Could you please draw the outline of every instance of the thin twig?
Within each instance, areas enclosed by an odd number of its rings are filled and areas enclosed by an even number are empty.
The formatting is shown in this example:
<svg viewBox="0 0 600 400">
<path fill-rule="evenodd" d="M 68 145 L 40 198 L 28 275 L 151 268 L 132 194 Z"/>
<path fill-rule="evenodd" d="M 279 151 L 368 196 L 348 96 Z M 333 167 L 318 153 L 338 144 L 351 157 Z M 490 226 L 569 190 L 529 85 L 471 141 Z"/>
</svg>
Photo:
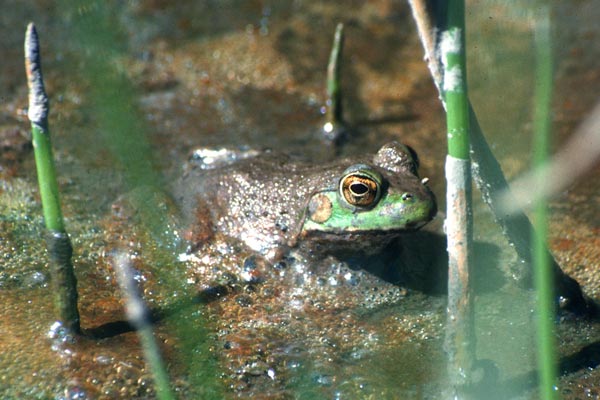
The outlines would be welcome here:
<svg viewBox="0 0 600 400">
<path fill-rule="evenodd" d="M 327 91 L 326 110 L 326 121 L 323 127 L 323 134 L 328 141 L 335 142 L 340 141 L 346 130 L 342 115 L 341 65 L 344 37 L 343 24 L 339 23 L 336 28 L 335 34 L 327 70 L 327 78 L 326 87 Z"/>
</svg>

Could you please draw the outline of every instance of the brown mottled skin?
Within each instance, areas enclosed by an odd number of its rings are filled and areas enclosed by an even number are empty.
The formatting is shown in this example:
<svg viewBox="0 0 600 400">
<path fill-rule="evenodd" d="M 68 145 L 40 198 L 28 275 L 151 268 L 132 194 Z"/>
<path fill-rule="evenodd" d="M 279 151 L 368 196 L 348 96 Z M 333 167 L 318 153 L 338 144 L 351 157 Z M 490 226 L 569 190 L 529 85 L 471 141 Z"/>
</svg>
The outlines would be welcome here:
<svg viewBox="0 0 600 400">
<path fill-rule="evenodd" d="M 188 238 L 197 243 L 207 239 L 209 231 L 222 233 L 242 241 L 250 248 L 272 259 L 281 249 L 315 239 L 310 235 L 303 234 L 302 227 L 306 214 L 306 209 L 311 195 L 326 188 L 337 188 L 342 172 L 351 165 L 361 163 L 369 165 L 381 173 L 385 181 L 384 197 L 387 192 L 398 190 L 410 193 L 418 200 L 431 203 L 431 212 L 427 219 L 416 224 L 415 229 L 427 222 L 436 212 L 434 196 L 427 186 L 422 183 L 416 172 L 417 167 L 413 152 L 408 153 L 406 147 L 393 142 L 383 147 L 377 154 L 336 160 L 326 165 L 313 165 L 296 162 L 286 156 L 267 153 L 229 163 L 210 169 L 203 169 L 201 163 L 191 161 L 176 190 L 176 199 L 181 205 L 184 214 L 192 228 Z M 380 240 L 383 236 L 395 236 L 406 227 L 391 227 L 382 236 L 380 232 L 360 231 L 359 227 L 350 227 L 349 231 L 327 236 L 327 241 L 351 243 L 355 246 L 368 246 L 372 244 L 371 236 Z"/>
</svg>

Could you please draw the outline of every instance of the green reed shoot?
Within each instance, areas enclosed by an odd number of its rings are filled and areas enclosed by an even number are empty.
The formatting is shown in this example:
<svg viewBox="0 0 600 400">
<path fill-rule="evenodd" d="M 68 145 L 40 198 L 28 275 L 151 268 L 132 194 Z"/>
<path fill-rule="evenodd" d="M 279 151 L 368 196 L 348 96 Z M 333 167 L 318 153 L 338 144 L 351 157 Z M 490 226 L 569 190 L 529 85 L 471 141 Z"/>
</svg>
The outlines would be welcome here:
<svg viewBox="0 0 600 400">
<path fill-rule="evenodd" d="M 446 108 L 448 152 L 446 160 L 447 205 L 446 231 L 448 238 L 448 310 L 445 345 L 449 357 L 448 370 L 450 381 L 454 388 L 455 396 L 459 396 L 470 383 L 474 359 L 474 339 L 473 305 L 471 300 L 470 251 L 472 243 L 471 196 L 471 182 L 469 146 L 469 104 L 467 91 L 464 0 L 454 0 L 448 2 L 446 21 L 446 30 L 442 32 L 440 47 L 443 70 L 442 92 Z"/>
<path fill-rule="evenodd" d="M 33 146 L 44 218 L 48 234 L 46 238 L 46 243 L 50 258 L 50 267 L 55 307 L 57 313 L 57 317 L 67 330 L 73 333 L 80 333 L 80 319 L 77 304 L 77 284 L 71 261 L 72 249 L 69 238 L 65 230 L 53 157 L 48 123 L 49 101 L 44 86 L 41 64 L 39 41 L 36 29 L 32 22 L 27 27 L 25 42 L 25 63 L 29 93 L 29 103 L 28 114 L 31 124 Z"/>
</svg>

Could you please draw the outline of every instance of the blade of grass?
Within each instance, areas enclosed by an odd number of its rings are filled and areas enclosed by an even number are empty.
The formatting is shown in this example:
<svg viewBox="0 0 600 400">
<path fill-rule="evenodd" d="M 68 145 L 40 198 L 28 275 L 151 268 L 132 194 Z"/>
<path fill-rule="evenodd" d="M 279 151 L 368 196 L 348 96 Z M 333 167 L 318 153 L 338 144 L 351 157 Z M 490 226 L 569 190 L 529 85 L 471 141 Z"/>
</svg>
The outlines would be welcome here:
<svg viewBox="0 0 600 400">
<path fill-rule="evenodd" d="M 58 320 L 71 333 L 80 333 L 80 318 L 77 306 L 77 283 L 72 264 L 72 248 L 69 237 L 65 230 L 53 157 L 48 123 L 49 101 L 44 87 L 38 34 L 33 23 L 27 26 L 25 41 L 25 65 L 28 83 L 29 95 L 28 117 L 31 123 L 33 147 L 44 218 L 47 231 L 46 244 L 50 258 L 50 268 L 55 308 Z"/>
<path fill-rule="evenodd" d="M 82 78 L 90 80 L 90 90 L 87 94 L 94 107 L 94 114 L 111 155 L 124 167 L 123 174 L 130 190 L 142 186 L 149 190 L 143 190 L 134 198 L 136 209 L 140 214 L 145 229 L 153 239 L 145 242 L 151 262 L 166 267 L 154 269 L 165 291 L 170 291 L 193 299 L 194 295 L 183 283 L 185 270 L 172 267 L 177 250 L 177 237 L 170 224 L 169 213 L 162 209 L 156 200 L 162 198 L 163 179 L 157 170 L 148 136 L 149 130 L 136 106 L 139 102 L 134 88 L 126 75 L 118 67 L 120 54 L 117 48 L 127 42 L 118 18 L 122 10 L 118 3 L 95 2 L 93 7 L 82 8 L 77 0 L 61 0 L 60 5 L 70 23 L 67 25 L 75 44 L 81 48 L 76 61 L 84 66 Z M 181 342 L 185 344 L 178 354 L 182 359 L 181 363 L 187 368 L 191 385 L 205 399 L 223 399 L 223 389 L 216 363 L 210 350 L 212 343 L 206 318 L 202 316 L 180 316 L 169 321 L 168 327 Z"/>
<path fill-rule="evenodd" d="M 553 279 L 549 256 L 546 250 L 546 243 L 548 232 L 548 222 L 547 207 L 545 199 L 541 199 L 536 202 L 535 209 L 535 225 L 536 229 L 533 234 L 533 242 L 534 280 L 537 296 L 537 355 L 540 392 L 542 399 L 549 400 L 558 398 L 557 391 L 557 375 L 556 348 L 554 328 L 554 296 Z M 542 167 L 547 161 L 549 150 L 549 139 L 551 132 L 552 71 L 552 57 L 550 23 L 550 11 L 548 6 L 544 6 L 537 13 L 534 24 L 536 59 L 535 94 L 534 115 L 534 142 L 533 151 L 535 167 Z"/>
</svg>

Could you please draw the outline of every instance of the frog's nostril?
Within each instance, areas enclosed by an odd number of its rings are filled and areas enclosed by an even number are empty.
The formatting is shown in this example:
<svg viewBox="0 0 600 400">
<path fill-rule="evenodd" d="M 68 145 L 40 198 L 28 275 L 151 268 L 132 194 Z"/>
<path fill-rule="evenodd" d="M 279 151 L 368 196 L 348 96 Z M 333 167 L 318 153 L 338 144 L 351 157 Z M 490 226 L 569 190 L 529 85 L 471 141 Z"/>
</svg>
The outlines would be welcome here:
<svg viewBox="0 0 600 400">
<path fill-rule="evenodd" d="M 403 193 L 401 198 L 402 198 L 403 201 L 412 201 L 414 199 L 414 195 L 410 193 Z"/>
</svg>

